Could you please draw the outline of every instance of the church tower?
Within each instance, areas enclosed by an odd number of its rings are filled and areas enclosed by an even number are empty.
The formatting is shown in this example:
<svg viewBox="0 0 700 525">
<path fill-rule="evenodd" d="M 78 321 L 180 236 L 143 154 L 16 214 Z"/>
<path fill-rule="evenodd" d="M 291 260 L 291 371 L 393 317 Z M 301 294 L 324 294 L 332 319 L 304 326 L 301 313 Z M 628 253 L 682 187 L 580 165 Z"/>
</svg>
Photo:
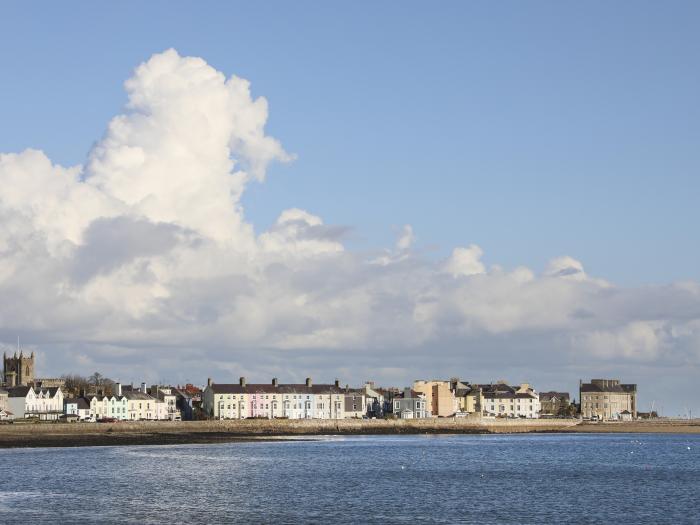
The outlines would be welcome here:
<svg viewBox="0 0 700 525">
<path fill-rule="evenodd" d="M 14 356 L 8 357 L 4 352 L 3 359 L 3 377 L 5 385 L 9 387 L 18 386 L 26 386 L 34 381 L 34 370 L 35 362 L 34 351 L 28 356 L 24 356 L 23 351 L 20 351 L 19 357 L 15 351 Z"/>
</svg>

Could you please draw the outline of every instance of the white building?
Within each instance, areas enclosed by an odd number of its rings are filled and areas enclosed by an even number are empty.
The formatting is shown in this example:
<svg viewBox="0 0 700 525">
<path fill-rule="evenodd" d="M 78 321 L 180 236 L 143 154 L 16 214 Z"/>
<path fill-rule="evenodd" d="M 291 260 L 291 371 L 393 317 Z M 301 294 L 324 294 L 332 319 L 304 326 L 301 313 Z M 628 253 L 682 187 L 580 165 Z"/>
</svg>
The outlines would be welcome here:
<svg viewBox="0 0 700 525">
<path fill-rule="evenodd" d="M 81 421 L 93 419 L 93 413 L 92 413 L 90 401 L 83 397 L 77 398 L 66 398 L 64 401 L 64 411 L 66 416 L 76 416 Z"/>
<path fill-rule="evenodd" d="M 8 393 L 8 409 L 13 414 L 15 419 L 30 418 L 37 418 L 41 420 L 55 420 L 61 417 L 64 413 L 64 397 L 63 393 L 59 387 L 45 388 L 35 388 L 31 386 L 20 386 L 7 389 Z"/>
<path fill-rule="evenodd" d="M 489 385 L 480 385 L 482 394 L 481 403 L 482 413 L 486 415 L 517 418 L 539 418 L 540 407 L 539 394 L 529 384 L 525 383 L 518 386 L 510 386 L 504 383 L 497 383 Z"/>
<path fill-rule="evenodd" d="M 339 386 L 337 381 L 333 384 L 314 385 L 309 377 L 304 384 L 279 384 L 275 378 L 270 384 L 248 384 L 245 378 L 240 378 L 239 384 L 217 384 L 209 381 L 203 393 L 203 411 L 216 419 L 275 418 L 300 419 L 330 419 L 346 417 L 345 410 L 345 393 Z"/>
</svg>

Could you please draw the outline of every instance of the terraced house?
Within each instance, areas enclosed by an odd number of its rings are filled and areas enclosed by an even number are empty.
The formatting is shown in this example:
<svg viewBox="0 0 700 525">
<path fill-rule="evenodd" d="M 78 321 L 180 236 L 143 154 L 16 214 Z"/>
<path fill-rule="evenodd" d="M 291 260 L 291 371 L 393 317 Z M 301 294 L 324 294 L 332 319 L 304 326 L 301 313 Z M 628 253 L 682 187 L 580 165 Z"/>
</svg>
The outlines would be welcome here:
<svg viewBox="0 0 700 525">
<path fill-rule="evenodd" d="M 242 376 L 237 384 L 220 384 L 209 381 L 203 393 L 202 407 L 205 413 L 212 417 L 220 419 L 273 418 L 302 419 L 337 419 L 346 417 L 345 406 L 345 391 L 340 388 L 338 380 L 333 384 L 313 384 L 311 378 L 307 378 L 304 384 L 280 384 L 275 377 L 269 384 L 250 384 Z"/>
<path fill-rule="evenodd" d="M 37 418 L 41 420 L 55 420 L 61 417 L 64 412 L 64 396 L 60 387 L 45 388 L 29 386 L 16 386 L 7 389 L 8 395 L 8 407 L 15 419 L 28 418 Z"/>
<path fill-rule="evenodd" d="M 497 383 L 488 385 L 479 385 L 481 392 L 481 404 L 482 414 L 492 416 L 526 418 L 539 418 L 540 408 L 539 394 L 528 383 L 524 383 L 517 386 L 511 386 L 502 381 Z"/>
</svg>

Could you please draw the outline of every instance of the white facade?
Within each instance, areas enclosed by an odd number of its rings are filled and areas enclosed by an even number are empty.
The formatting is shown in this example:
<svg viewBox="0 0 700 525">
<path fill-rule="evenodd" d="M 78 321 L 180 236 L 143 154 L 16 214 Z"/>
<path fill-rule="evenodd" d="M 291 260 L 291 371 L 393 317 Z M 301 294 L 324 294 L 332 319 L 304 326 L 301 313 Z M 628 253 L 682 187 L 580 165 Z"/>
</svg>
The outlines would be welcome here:
<svg viewBox="0 0 700 525">
<path fill-rule="evenodd" d="M 16 419 L 36 417 L 42 420 L 54 420 L 59 418 L 64 412 L 64 395 L 60 388 L 37 388 L 36 390 L 32 387 L 16 387 L 9 389 L 8 405 L 9 411 L 13 413 Z"/>
<path fill-rule="evenodd" d="M 527 384 L 523 384 L 518 387 L 505 387 L 491 391 L 484 391 L 482 402 L 483 406 L 482 410 L 484 414 L 496 416 L 518 418 L 539 418 L 540 408 L 539 394 Z"/>
<path fill-rule="evenodd" d="M 203 394 L 203 410 L 216 419 L 275 418 L 300 419 L 329 419 L 346 417 L 345 408 L 345 393 L 336 385 L 312 385 L 310 380 L 300 385 L 279 385 L 275 380 L 269 385 L 246 385 L 242 377 L 240 384 L 211 384 L 206 387 Z"/>
<path fill-rule="evenodd" d="M 96 419 L 111 418 L 119 420 L 124 420 L 128 419 L 128 408 L 127 399 L 123 396 L 95 396 L 91 398 L 90 407 L 90 416 Z"/>
</svg>

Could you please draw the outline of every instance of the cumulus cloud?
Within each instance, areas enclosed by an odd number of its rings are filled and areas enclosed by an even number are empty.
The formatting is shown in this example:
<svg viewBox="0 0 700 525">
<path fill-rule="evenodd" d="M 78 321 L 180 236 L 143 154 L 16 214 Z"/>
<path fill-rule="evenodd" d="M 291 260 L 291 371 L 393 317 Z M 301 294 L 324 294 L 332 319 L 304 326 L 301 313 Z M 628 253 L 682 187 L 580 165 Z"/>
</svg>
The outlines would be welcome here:
<svg viewBox="0 0 700 525">
<path fill-rule="evenodd" d="M 327 224 L 310 210 L 284 209 L 269 230 L 258 233 L 245 218 L 240 199 L 248 184 L 263 182 L 268 164 L 293 159 L 265 130 L 268 111 L 266 99 L 252 97 L 249 81 L 234 76 L 227 78 L 200 58 L 182 57 L 170 49 L 139 65 L 125 85 L 128 99 L 124 112 L 113 118 L 83 165 L 62 168 L 35 149 L 0 156 L 0 338 L 10 343 L 18 332 L 35 343 L 46 363 L 39 366 L 48 374 L 96 368 L 125 379 L 201 380 L 218 369 L 224 374 L 277 375 L 297 378 L 314 371 L 321 374 L 353 373 L 347 380 L 374 379 L 405 382 L 420 374 L 472 374 L 478 362 L 486 375 L 489 365 L 521 367 L 517 380 L 536 379 L 544 367 L 565 370 L 577 362 L 579 368 L 661 362 L 692 370 L 700 361 L 700 286 L 693 282 L 626 290 L 587 275 L 581 262 L 567 256 L 553 259 L 541 275 L 529 268 L 485 267 L 480 246 L 456 247 L 446 259 L 438 262 L 414 251 L 415 234 L 410 224 L 402 227 L 395 245 L 378 254 L 354 253 L 343 244 L 349 228 Z M 133 368 L 134 358 L 142 364 L 137 375 Z M 494 379 L 477 373 L 476 380 Z"/>
<path fill-rule="evenodd" d="M 454 249 L 451 255 L 444 264 L 444 271 L 455 277 L 481 274 L 485 272 L 485 267 L 480 260 L 483 254 L 482 249 L 478 246 L 473 244 L 465 248 L 459 247 Z"/>
</svg>

